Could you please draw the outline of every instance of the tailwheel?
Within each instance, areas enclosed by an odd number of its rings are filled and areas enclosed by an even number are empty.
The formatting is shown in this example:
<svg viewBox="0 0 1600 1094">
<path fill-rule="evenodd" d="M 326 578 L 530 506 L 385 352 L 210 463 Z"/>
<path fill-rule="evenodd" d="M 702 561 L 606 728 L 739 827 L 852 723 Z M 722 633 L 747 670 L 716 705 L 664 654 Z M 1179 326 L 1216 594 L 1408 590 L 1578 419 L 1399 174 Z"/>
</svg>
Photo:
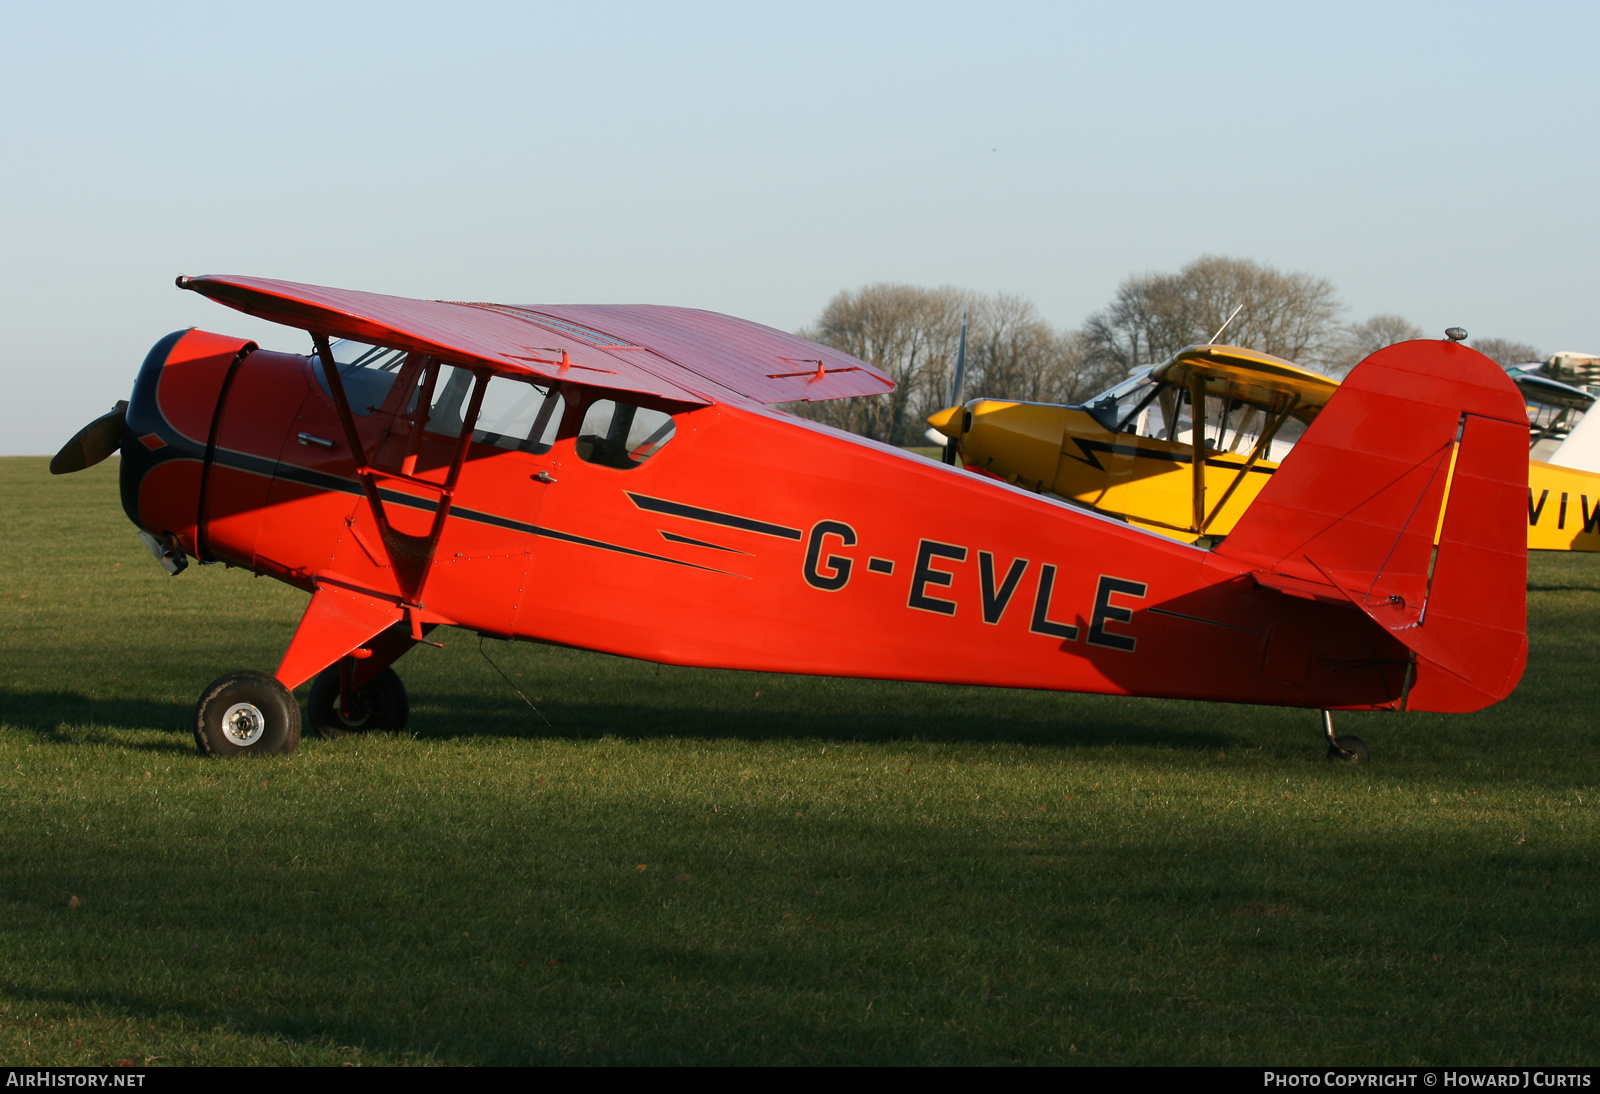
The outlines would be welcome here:
<svg viewBox="0 0 1600 1094">
<path fill-rule="evenodd" d="M 349 689 L 348 701 L 341 710 L 340 696 L 342 663 L 337 663 L 325 669 L 314 678 L 307 703 L 307 716 L 312 729 L 323 738 L 334 738 L 377 730 L 399 730 L 408 725 L 409 703 L 406 689 L 398 674 L 387 666 L 366 684 Z"/>
<path fill-rule="evenodd" d="M 1341 761 L 1353 763 L 1367 763 L 1371 757 L 1368 747 L 1360 738 L 1352 736 L 1337 737 L 1329 746 L 1327 756 L 1330 761 Z"/>
<path fill-rule="evenodd" d="M 1328 743 L 1327 756 L 1328 761 L 1340 761 L 1352 763 L 1368 763 L 1370 758 L 1370 752 L 1367 745 L 1360 738 L 1352 736 L 1336 736 L 1333 729 L 1331 713 L 1323 709 L 1321 713 L 1322 723 Z"/>
<path fill-rule="evenodd" d="M 288 755 L 296 749 L 301 733 L 300 711 L 293 694 L 272 675 L 254 670 L 238 670 L 226 674 L 211 683 L 203 693 L 196 706 L 195 739 L 202 754 L 221 756 Z"/>
</svg>

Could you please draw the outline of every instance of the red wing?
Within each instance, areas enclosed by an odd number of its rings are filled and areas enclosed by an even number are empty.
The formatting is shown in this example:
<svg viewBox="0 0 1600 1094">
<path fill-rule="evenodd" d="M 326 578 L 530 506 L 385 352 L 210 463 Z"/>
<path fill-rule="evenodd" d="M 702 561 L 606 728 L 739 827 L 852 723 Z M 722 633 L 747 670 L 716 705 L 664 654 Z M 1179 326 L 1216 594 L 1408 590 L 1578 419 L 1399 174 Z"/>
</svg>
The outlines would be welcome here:
<svg viewBox="0 0 1600 1094">
<path fill-rule="evenodd" d="M 536 375 L 697 404 L 747 400 L 768 404 L 887 393 L 894 383 L 864 361 L 780 331 L 720 314 L 692 309 L 644 305 L 521 307 L 482 303 L 428 301 L 257 278 L 210 275 L 179 280 L 179 285 L 251 315 L 318 333 L 423 352 L 455 361 L 472 361 L 509 375 Z"/>
<path fill-rule="evenodd" d="M 535 309 L 542 315 L 605 331 L 642 346 L 694 376 L 682 379 L 686 385 L 711 395 L 710 384 L 764 404 L 885 394 L 894 388 L 893 380 L 866 362 L 822 345 L 751 322 L 711 311 L 652 305 L 563 305 Z"/>
</svg>

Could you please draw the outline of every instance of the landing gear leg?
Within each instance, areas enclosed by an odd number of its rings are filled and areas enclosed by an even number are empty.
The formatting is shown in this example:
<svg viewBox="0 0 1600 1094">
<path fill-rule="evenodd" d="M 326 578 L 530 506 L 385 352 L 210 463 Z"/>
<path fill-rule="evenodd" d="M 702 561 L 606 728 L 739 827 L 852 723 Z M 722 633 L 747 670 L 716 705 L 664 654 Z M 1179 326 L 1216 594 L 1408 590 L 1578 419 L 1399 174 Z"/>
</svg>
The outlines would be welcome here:
<svg viewBox="0 0 1600 1094">
<path fill-rule="evenodd" d="M 1322 710 L 1320 714 L 1322 723 L 1328 742 L 1327 757 L 1328 761 L 1340 761 L 1352 763 L 1365 763 L 1369 761 L 1370 755 L 1368 747 L 1360 738 L 1352 736 L 1339 737 L 1335 736 L 1330 710 Z"/>
</svg>

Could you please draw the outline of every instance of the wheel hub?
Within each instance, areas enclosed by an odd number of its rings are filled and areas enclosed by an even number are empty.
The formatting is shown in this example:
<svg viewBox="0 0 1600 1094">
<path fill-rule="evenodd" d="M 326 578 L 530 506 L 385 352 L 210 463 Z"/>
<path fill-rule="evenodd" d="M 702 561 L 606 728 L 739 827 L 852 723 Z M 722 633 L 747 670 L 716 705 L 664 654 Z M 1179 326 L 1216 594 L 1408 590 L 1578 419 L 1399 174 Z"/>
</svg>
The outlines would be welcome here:
<svg viewBox="0 0 1600 1094">
<path fill-rule="evenodd" d="M 266 727 L 266 719 L 261 710 L 251 703 L 236 703 L 228 707 L 222 718 L 222 732 L 226 739 L 236 746 L 247 747 L 256 743 L 264 735 Z"/>
<path fill-rule="evenodd" d="M 335 703 L 335 713 L 344 727 L 358 729 L 365 727 L 378 704 L 373 703 L 368 690 L 351 694 L 348 714 Z"/>
</svg>

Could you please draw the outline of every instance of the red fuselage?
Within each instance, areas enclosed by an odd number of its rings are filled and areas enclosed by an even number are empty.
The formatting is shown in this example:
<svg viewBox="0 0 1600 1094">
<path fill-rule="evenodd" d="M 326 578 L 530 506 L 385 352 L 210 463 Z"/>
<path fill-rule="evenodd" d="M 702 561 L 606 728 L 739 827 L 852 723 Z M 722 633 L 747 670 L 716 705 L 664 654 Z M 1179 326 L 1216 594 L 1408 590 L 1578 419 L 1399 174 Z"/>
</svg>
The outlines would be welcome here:
<svg viewBox="0 0 1600 1094">
<path fill-rule="evenodd" d="M 604 390 L 589 383 L 551 384 L 561 401 L 547 451 L 472 442 L 419 600 L 430 619 L 493 635 L 547 641 L 667 663 L 784 672 L 1209 699 L 1324 708 L 1394 707 L 1403 695 L 1410 653 L 1352 605 L 1294 596 L 1256 583 L 1242 563 L 757 405 L 685 405 Z M 123 465 L 123 501 L 132 520 L 154 535 L 172 534 L 187 553 L 264 573 L 309 591 L 323 581 L 398 598 L 402 595 L 338 420 L 313 358 L 256 350 L 241 341 L 192 330 L 163 340 L 146 360 L 129 411 Z M 420 363 L 402 367 L 380 406 L 360 408 L 355 420 L 370 464 L 441 482 L 457 442 L 416 423 Z M 672 416 L 672 437 L 641 462 L 599 460 L 583 429 L 602 399 Z M 396 532 L 423 535 L 441 495 L 397 476 L 381 487 Z"/>
</svg>

